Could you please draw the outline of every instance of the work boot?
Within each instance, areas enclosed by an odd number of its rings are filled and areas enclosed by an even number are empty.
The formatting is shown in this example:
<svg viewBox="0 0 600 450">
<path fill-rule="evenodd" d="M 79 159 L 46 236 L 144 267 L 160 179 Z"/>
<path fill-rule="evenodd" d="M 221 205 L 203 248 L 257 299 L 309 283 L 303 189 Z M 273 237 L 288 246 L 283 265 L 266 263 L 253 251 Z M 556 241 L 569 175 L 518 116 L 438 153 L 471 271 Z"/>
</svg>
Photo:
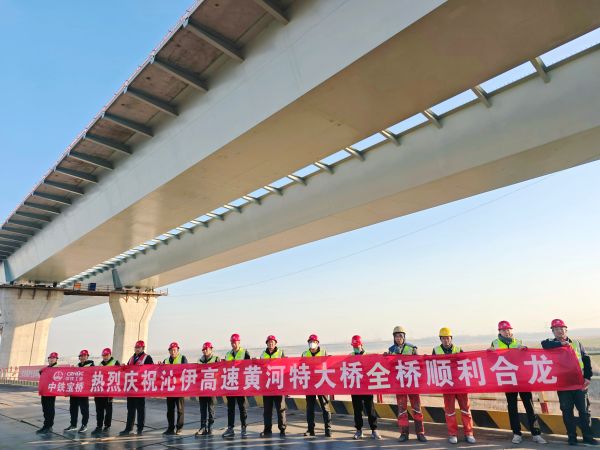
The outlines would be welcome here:
<svg viewBox="0 0 600 450">
<path fill-rule="evenodd" d="M 123 431 L 119 432 L 119 436 L 127 436 L 133 434 L 133 431 L 130 429 L 124 429 Z"/>
<path fill-rule="evenodd" d="M 174 435 L 175 433 L 174 429 L 168 428 L 161 434 L 166 435 Z"/>
<path fill-rule="evenodd" d="M 209 424 L 208 428 L 205 429 L 206 432 L 207 433 L 202 435 L 208 435 L 208 436 L 212 435 L 212 426 L 210 425 Z"/>
<path fill-rule="evenodd" d="M 409 435 L 406 433 L 401 433 L 398 439 L 399 442 L 405 442 L 409 440 Z"/>
<path fill-rule="evenodd" d="M 363 438 L 363 434 L 362 430 L 357 430 L 354 435 L 353 438 L 354 440 L 358 440 Z"/>
<path fill-rule="evenodd" d="M 260 436 L 261 438 L 270 437 L 272 436 L 272 431 L 270 430 L 263 430 L 260 434 Z"/>
<path fill-rule="evenodd" d="M 568 445 L 573 446 L 577 446 L 578 444 L 578 442 L 577 437 L 569 437 L 568 440 Z"/>
<path fill-rule="evenodd" d="M 45 427 L 41 427 L 40 429 L 36 430 L 36 434 L 45 434 L 49 432 L 49 428 Z"/>
<path fill-rule="evenodd" d="M 326 428 L 325 431 L 325 437 L 332 437 L 332 432 L 330 428 Z"/>
<path fill-rule="evenodd" d="M 233 438 L 235 434 L 233 427 L 228 427 L 227 429 L 222 435 L 223 438 Z"/>
<path fill-rule="evenodd" d="M 247 437 L 247 430 L 246 426 L 241 426 L 241 437 L 243 438 Z"/>
<path fill-rule="evenodd" d="M 280 430 L 279 434 L 280 436 L 280 438 L 285 438 L 286 434 L 286 431 L 284 430 Z"/>
<path fill-rule="evenodd" d="M 77 429 L 76 425 L 69 425 L 68 427 L 63 430 L 66 432 L 76 431 Z"/>
<path fill-rule="evenodd" d="M 592 437 L 584 437 L 583 440 L 584 445 L 592 446 L 596 446 L 598 445 L 598 441 Z"/>
<path fill-rule="evenodd" d="M 88 429 L 87 425 L 82 425 L 78 431 L 79 433 L 83 433 L 87 431 Z"/>
<path fill-rule="evenodd" d="M 101 434 L 102 432 L 102 428 L 100 427 L 96 427 L 91 433 L 92 436 L 97 436 Z"/>
<path fill-rule="evenodd" d="M 182 430 L 181 428 L 177 428 L 175 431 L 176 436 L 177 435 L 181 435 L 182 434 Z"/>
<path fill-rule="evenodd" d="M 136 435 L 138 436 L 142 436 L 143 434 L 143 429 L 139 429 L 136 431 Z"/>
<path fill-rule="evenodd" d="M 424 433 L 418 433 L 417 436 L 417 440 L 420 442 L 427 442 L 427 439 Z"/>
<path fill-rule="evenodd" d="M 381 440 L 383 439 L 380 434 L 379 434 L 377 430 L 372 430 L 371 437 L 373 439 L 377 440 Z"/>
<path fill-rule="evenodd" d="M 308 429 L 304 434 L 304 436 L 315 436 L 315 432 L 314 429 Z"/>
<path fill-rule="evenodd" d="M 110 430 L 110 426 L 105 426 L 102 430 L 104 433 L 108 433 Z"/>
</svg>

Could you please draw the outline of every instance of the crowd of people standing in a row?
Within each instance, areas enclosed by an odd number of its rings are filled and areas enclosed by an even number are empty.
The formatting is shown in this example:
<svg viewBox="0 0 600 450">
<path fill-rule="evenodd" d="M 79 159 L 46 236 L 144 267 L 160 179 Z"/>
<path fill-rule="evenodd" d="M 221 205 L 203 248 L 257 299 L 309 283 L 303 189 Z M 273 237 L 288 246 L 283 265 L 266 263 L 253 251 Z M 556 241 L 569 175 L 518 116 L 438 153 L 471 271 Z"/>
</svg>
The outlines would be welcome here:
<svg viewBox="0 0 600 450">
<path fill-rule="evenodd" d="M 567 432 L 569 445 L 578 445 L 576 426 L 581 428 L 584 444 L 597 445 L 592 433 L 587 389 L 592 376 L 591 361 L 580 341 L 568 338 L 566 325 L 561 319 L 556 319 L 550 324 L 554 337 L 542 341 L 542 348 L 572 347 L 577 356 L 584 380 L 584 388 L 558 392 L 560 407 Z M 518 410 L 518 398 L 520 397 L 526 412 L 529 430 L 535 443 L 544 444 L 531 392 L 506 393 L 508 412 L 513 435 L 512 442 L 516 444 L 523 442 Z M 467 393 L 443 395 L 449 443 L 458 443 L 458 428 L 455 409 L 457 402 L 461 413 L 464 437 L 467 443 L 475 443 L 469 397 Z M 408 402 L 411 406 L 417 441 L 427 442 L 419 394 L 400 394 L 396 396 L 398 410 L 399 442 L 409 441 L 409 421 Z M 355 429 L 354 439 L 363 439 L 363 411 L 367 417 L 372 439 L 382 439 L 377 429 L 377 420 L 372 395 L 352 395 Z M 264 427 L 260 437 L 272 436 L 273 408 L 276 412 L 279 436 L 286 437 L 286 403 L 283 396 L 264 396 Z M 306 395 L 307 429 L 303 436 L 315 436 L 315 408 L 318 403 L 322 412 L 326 438 L 332 436 L 332 418 L 329 398 L 324 395 Z M 134 424 L 137 424 L 136 435 L 142 435 L 145 422 L 145 397 L 127 397 L 127 419 L 125 429 L 118 434 L 122 436 L 134 434 Z M 247 436 L 247 413 L 245 396 L 227 396 L 227 428 L 221 437 L 234 438 L 235 407 L 238 406 L 242 438 Z M 70 397 L 70 409 L 71 421 L 65 432 L 86 433 L 89 416 L 89 397 Z M 168 435 L 180 434 L 184 424 L 184 397 L 166 398 L 167 410 L 167 428 L 163 434 Z M 112 397 L 94 397 L 97 423 L 92 435 L 99 437 L 108 433 L 112 423 Z M 523 342 L 514 336 L 512 326 L 506 320 L 498 323 L 498 335 L 489 346 L 491 350 L 524 348 Z M 212 397 L 200 397 L 200 427 L 195 436 L 210 436 L 213 432 L 216 399 Z M 393 344 L 385 354 L 417 355 L 417 347 L 406 341 L 406 330 L 400 326 L 393 328 Z M 440 344 L 433 348 L 432 354 L 450 354 L 463 352 L 454 342 L 451 330 L 445 327 L 439 331 Z M 45 424 L 36 432 L 43 434 L 51 432 L 54 421 L 54 409 L 55 397 L 41 396 Z M 240 335 L 234 333 L 230 339 L 231 349 L 224 357 L 225 361 L 251 359 L 249 352 L 241 346 Z M 269 335 L 266 339 L 266 347 L 260 357 L 264 359 L 283 358 L 284 354 L 275 336 Z M 139 340 L 127 365 L 154 364 L 152 357 L 145 353 L 145 343 Z M 313 334 L 308 337 L 308 349 L 300 356 L 307 357 L 327 356 L 327 352 L 320 344 L 319 337 Z M 174 342 L 168 347 L 169 357 L 164 360 L 163 364 L 187 364 L 187 358 L 181 354 L 178 343 Z M 208 364 L 220 361 L 209 341 L 202 346 L 202 356 L 197 363 Z M 105 348 L 102 353 L 101 366 L 112 366 L 121 364 L 112 356 L 110 348 Z M 352 354 L 363 355 L 365 351 L 361 337 L 356 335 L 351 338 Z M 78 367 L 94 366 L 87 350 L 82 350 L 79 355 Z M 48 367 L 56 366 L 59 354 L 53 352 L 48 357 Z M 82 415 L 82 426 L 77 428 L 79 410 Z M 574 409 L 578 410 L 578 421 L 574 415 Z"/>
</svg>

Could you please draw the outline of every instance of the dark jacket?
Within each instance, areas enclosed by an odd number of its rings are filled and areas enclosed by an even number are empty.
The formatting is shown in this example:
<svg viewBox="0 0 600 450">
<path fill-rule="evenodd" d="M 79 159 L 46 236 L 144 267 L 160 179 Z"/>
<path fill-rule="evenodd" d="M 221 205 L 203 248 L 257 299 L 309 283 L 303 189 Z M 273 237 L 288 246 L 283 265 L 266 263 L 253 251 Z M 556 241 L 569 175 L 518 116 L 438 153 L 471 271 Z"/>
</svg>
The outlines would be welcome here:
<svg viewBox="0 0 600 450">
<path fill-rule="evenodd" d="M 100 365 L 105 366 L 115 358 L 111 357 L 106 363 L 103 359 L 100 363 Z M 120 362 L 117 360 L 115 360 L 115 366 L 120 366 Z"/>
<path fill-rule="evenodd" d="M 593 374 L 590 357 L 589 357 L 580 341 L 576 341 L 579 346 L 581 356 L 583 364 L 583 377 L 586 379 L 591 380 Z M 542 348 L 547 349 L 558 348 L 568 344 L 562 342 L 556 338 L 552 339 L 549 338 L 541 342 Z M 573 341 L 569 338 L 566 339 L 570 345 Z"/>
</svg>

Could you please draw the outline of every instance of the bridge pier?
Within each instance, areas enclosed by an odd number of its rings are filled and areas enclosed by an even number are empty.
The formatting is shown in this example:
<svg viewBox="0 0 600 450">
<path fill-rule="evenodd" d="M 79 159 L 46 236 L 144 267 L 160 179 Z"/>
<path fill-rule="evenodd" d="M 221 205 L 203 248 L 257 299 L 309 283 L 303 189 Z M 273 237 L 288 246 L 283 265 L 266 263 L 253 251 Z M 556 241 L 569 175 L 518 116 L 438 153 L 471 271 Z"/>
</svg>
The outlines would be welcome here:
<svg viewBox="0 0 600 450">
<path fill-rule="evenodd" d="M 109 304 L 114 320 L 113 349 L 113 356 L 123 363 L 132 354 L 135 342 L 139 340 L 147 341 L 148 337 L 148 325 L 156 306 L 158 295 L 153 293 L 135 293 L 111 292 L 109 298 Z"/>
<path fill-rule="evenodd" d="M 63 301 L 64 294 L 62 290 L 45 287 L 32 287 L 2 286 L 0 290 L 0 308 L 1 314 L 0 323 L 1 331 L 0 354 L 0 368 L 13 367 L 27 365 L 40 365 L 45 363 L 50 325 Z"/>
</svg>

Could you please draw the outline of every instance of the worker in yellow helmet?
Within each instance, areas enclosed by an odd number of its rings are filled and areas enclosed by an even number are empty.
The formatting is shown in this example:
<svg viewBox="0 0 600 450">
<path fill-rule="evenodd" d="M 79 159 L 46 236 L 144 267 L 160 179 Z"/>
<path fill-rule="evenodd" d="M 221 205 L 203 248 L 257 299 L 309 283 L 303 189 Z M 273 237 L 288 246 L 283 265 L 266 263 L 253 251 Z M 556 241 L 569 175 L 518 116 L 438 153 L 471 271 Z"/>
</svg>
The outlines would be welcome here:
<svg viewBox="0 0 600 450">
<path fill-rule="evenodd" d="M 470 408 L 470 402 L 467 393 L 458 393 L 454 394 L 443 394 L 445 415 L 449 435 L 448 442 L 452 444 L 457 444 L 458 440 L 458 430 L 456 416 L 455 403 L 458 402 L 461 414 L 465 439 L 468 443 L 474 444 L 476 441 L 473 435 L 473 423 Z M 453 337 L 450 328 L 442 327 L 439 332 L 440 345 L 433 348 L 432 355 L 444 355 L 461 353 L 462 349 L 453 343 Z"/>
</svg>

